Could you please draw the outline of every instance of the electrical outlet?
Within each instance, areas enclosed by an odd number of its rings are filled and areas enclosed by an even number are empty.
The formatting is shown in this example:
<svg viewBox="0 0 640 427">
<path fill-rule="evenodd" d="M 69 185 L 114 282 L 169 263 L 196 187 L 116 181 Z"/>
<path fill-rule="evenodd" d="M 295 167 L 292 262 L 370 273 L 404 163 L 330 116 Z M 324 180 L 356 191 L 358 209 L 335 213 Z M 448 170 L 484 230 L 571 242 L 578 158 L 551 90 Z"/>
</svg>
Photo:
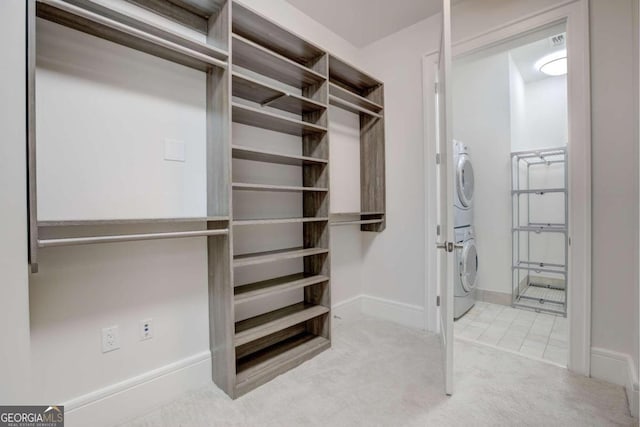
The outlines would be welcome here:
<svg viewBox="0 0 640 427">
<path fill-rule="evenodd" d="M 147 340 L 153 338 L 152 319 L 146 319 L 140 321 L 140 340 Z"/>
<path fill-rule="evenodd" d="M 102 352 L 106 353 L 120 348 L 120 342 L 118 326 L 116 325 L 110 327 L 106 327 L 102 329 Z"/>
</svg>

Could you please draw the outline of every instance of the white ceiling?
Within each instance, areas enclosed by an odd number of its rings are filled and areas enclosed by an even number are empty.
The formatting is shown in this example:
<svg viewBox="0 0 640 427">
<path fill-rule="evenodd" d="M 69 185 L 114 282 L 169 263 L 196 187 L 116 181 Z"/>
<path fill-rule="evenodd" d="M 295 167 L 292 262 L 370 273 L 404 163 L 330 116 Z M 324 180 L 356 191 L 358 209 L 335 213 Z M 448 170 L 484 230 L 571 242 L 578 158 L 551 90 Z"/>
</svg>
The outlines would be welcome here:
<svg viewBox="0 0 640 427">
<path fill-rule="evenodd" d="M 529 82 L 543 79 L 549 77 L 535 68 L 535 63 L 540 59 L 547 55 L 566 48 L 564 45 L 560 46 L 553 46 L 548 36 L 543 39 L 514 49 L 509 52 L 522 77 L 525 82 Z"/>
<path fill-rule="evenodd" d="M 285 0 L 289 3 L 351 43 L 359 48 L 416 23 L 441 11 L 442 0 L 397 0 L 393 1 L 385 0 Z"/>
</svg>

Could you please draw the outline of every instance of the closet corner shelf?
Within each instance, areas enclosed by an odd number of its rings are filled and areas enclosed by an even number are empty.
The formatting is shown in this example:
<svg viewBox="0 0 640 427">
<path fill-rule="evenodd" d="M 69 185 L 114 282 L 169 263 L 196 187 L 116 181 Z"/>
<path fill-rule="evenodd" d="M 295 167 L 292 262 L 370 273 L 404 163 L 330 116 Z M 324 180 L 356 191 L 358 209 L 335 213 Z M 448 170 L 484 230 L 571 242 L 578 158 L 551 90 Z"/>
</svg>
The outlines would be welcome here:
<svg viewBox="0 0 640 427">
<path fill-rule="evenodd" d="M 295 114 L 302 114 L 312 112 L 325 110 L 327 106 L 319 102 L 306 97 L 290 93 L 285 90 L 234 71 L 232 74 L 232 95 L 241 98 L 257 103 L 263 106 L 267 106 L 289 112 Z"/>
<path fill-rule="evenodd" d="M 305 156 L 291 155 L 278 153 L 270 151 L 235 145 L 232 145 L 232 154 L 233 158 L 254 161 L 281 164 L 293 166 L 314 165 L 327 165 L 329 160 Z"/>
<path fill-rule="evenodd" d="M 330 104 L 341 108 L 352 113 L 357 114 L 363 113 L 375 118 L 378 119 L 382 118 L 382 115 L 347 101 L 341 98 L 329 94 L 329 100 Z"/>
<path fill-rule="evenodd" d="M 362 93 L 370 88 L 382 85 L 383 83 L 371 77 L 357 68 L 338 58 L 330 54 L 329 59 L 329 74 L 332 81 L 336 81 L 343 85 L 353 89 L 355 92 Z"/>
<path fill-rule="evenodd" d="M 328 192 L 327 188 L 312 187 L 292 186 L 273 185 L 267 184 L 259 184 L 237 183 L 233 183 L 231 187 L 235 190 L 250 191 L 259 191 L 282 192 Z"/>
<path fill-rule="evenodd" d="M 296 289 L 300 289 L 309 286 L 324 283 L 330 280 L 328 276 L 322 275 L 305 275 L 303 272 L 261 281 L 242 285 L 234 287 L 234 303 L 238 304 Z"/>
<path fill-rule="evenodd" d="M 289 118 L 264 110 L 243 105 L 236 103 L 232 103 L 232 118 L 233 122 L 297 136 L 302 136 L 327 132 L 327 128 L 299 120 Z"/>
<path fill-rule="evenodd" d="M 210 45 L 188 38 L 139 18 L 129 16 L 89 0 L 79 0 L 75 1 L 79 6 L 63 0 L 37 0 L 37 7 L 36 12 L 39 17 L 88 34 L 174 62 L 203 71 L 214 67 L 227 68 L 228 52 Z"/>
<path fill-rule="evenodd" d="M 317 317 L 330 312 L 328 307 L 301 302 L 235 323 L 235 330 L 234 343 L 235 347 L 247 344 L 251 342 Z"/>
<path fill-rule="evenodd" d="M 285 218 L 263 219 L 239 220 L 234 220 L 232 223 L 233 226 L 244 226 L 267 225 L 292 224 L 302 223 L 319 222 L 326 222 L 330 219 L 326 217 L 306 217 L 304 218 Z"/>
<path fill-rule="evenodd" d="M 239 66 L 298 88 L 314 85 L 326 81 L 327 77 L 317 72 L 279 54 L 269 50 L 243 37 L 236 34 L 232 34 L 232 59 L 233 65 Z"/>
<path fill-rule="evenodd" d="M 329 83 L 329 94 L 334 97 L 338 98 L 341 100 L 354 105 L 358 107 L 374 113 L 379 113 L 383 110 L 383 106 L 372 101 L 355 93 L 343 88 L 339 86 L 334 83 Z"/>
<path fill-rule="evenodd" d="M 330 250 L 323 248 L 291 248 L 289 249 L 285 249 L 248 254 L 238 255 L 234 255 L 233 262 L 233 267 L 241 267 L 281 261 L 291 259 L 302 258 L 308 256 L 327 254 Z"/>
<path fill-rule="evenodd" d="M 333 226 L 356 225 L 380 224 L 384 222 L 384 220 L 380 219 L 364 219 L 360 220 L 340 221 L 332 221 L 330 225 Z"/>
</svg>

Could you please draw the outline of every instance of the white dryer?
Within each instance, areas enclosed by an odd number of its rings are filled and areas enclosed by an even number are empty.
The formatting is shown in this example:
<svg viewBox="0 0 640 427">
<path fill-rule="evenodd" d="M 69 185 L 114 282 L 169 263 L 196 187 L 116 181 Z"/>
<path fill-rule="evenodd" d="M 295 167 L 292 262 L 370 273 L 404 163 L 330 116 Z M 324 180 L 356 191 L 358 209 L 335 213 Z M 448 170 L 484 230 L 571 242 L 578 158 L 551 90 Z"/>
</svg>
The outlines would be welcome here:
<svg viewBox="0 0 640 427">
<path fill-rule="evenodd" d="M 457 245 L 462 246 L 455 249 L 456 257 L 454 272 L 454 318 L 458 319 L 470 310 L 476 302 L 476 287 L 478 267 L 478 257 L 473 226 L 468 226 L 461 228 L 455 228 L 455 238 Z"/>
<path fill-rule="evenodd" d="M 454 171 L 455 175 L 454 208 L 454 228 L 469 226 L 473 224 L 473 207 L 474 185 L 474 179 L 473 166 L 470 157 L 468 147 L 459 141 L 454 140 Z"/>
</svg>

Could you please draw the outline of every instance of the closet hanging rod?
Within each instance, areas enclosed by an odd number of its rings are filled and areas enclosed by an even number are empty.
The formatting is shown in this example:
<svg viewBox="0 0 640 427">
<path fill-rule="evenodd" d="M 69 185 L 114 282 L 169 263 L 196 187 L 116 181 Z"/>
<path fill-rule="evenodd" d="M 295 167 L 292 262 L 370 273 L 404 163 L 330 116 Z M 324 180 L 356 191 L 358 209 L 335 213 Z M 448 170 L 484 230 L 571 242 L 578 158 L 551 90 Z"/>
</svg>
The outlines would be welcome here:
<svg viewBox="0 0 640 427">
<path fill-rule="evenodd" d="M 108 243 L 137 241 L 167 239 L 211 236 L 224 235 L 228 235 L 229 231 L 226 227 L 225 229 L 189 231 L 177 232 L 151 233 L 138 234 L 116 235 L 81 237 L 76 237 L 49 239 L 38 239 L 38 247 L 43 248 L 50 247 L 79 245 L 103 243 Z"/>
</svg>

